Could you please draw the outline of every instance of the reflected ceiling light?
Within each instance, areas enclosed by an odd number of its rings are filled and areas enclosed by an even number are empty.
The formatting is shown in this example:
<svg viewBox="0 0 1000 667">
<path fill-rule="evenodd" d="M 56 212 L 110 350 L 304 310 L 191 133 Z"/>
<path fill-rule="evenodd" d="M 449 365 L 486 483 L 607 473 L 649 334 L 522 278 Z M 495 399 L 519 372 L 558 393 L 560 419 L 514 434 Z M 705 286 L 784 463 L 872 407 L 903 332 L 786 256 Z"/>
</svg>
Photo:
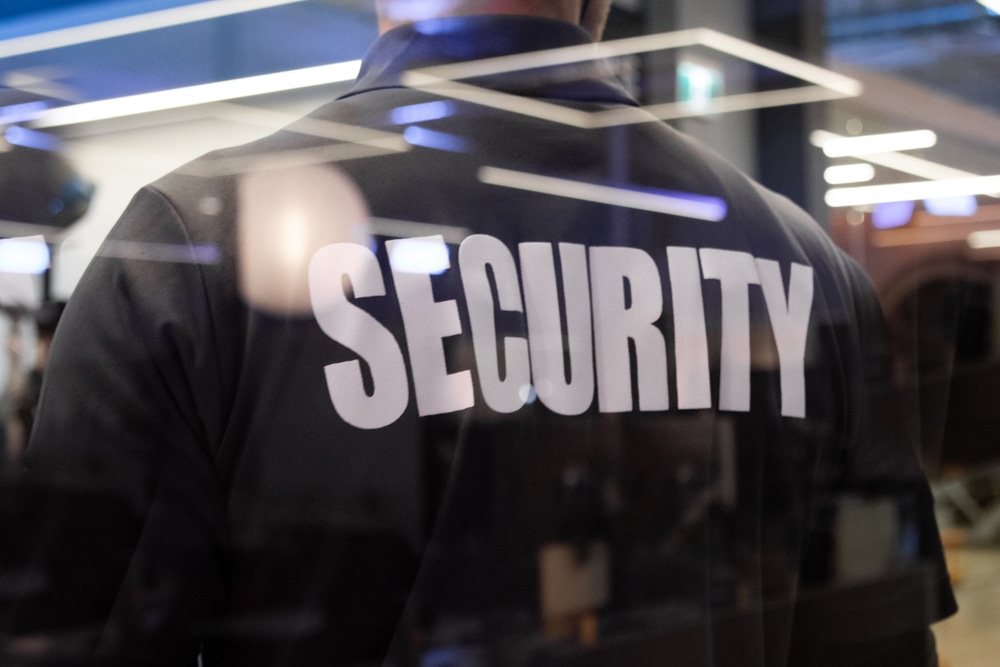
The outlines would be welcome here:
<svg viewBox="0 0 1000 667">
<path fill-rule="evenodd" d="M 978 175 L 907 154 L 892 152 L 887 153 L 869 154 L 859 157 L 864 161 L 930 180 L 936 180 L 974 177 Z M 846 138 L 834 133 L 821 130 L 816 130 L 810 136 L 810 140 L 813 145 L 821 148 L 828 142 L 835 139 Z"/>
<path fill-rule="evenodd" d="M 50 267 L 50 253 L 49 248 L 43 236 L 37 235 L 29 237 L 7 239 L 0 241 L 0 272 L 5 273 L 32 274 L 36 275 L 43 273 Z"/>
<path fill-rule="evenodd" d="M 619 207 L 635 209 L 715 222 L 721 221 L 726 217 L 728 210 L 726 202 L 719 198 L 668 191 L 656 192 L 598 185 L 591 183 L 543 176 L 536 174 L 483 166 L 477 176 L 482 183 Z"/>
<path fill-rule="evenodd" d="M 4 58 L 38 52 L 196 22 L 242 13 L 301 2 L 304 0 L 210 0 L 208 1 L 78 26 L 18 37 L 0 41 L 0 58 Z"/>
<path fill-rule="evenodd" d="M 826 169 L 824 173 L 824 179 L 828 184 L 835 185 L 864 182 L 871 181 L 875 175 L 874 167 L 870 164 L 866 163 L 851 164 L 832 166 Z"/>
<path fill-rule="evenodd" d="M 706 28 L 697 28 L 620 40 L 561 48 L 412 70 L 403 75 L 403 85 L 433 92 L 440 95 L 562 124 L 584 128 L 598 128 L 712 114 L 859 96 L 863 89 L 859 81 L 812 64 Z M 592 62 L 624 56 L 694 46 L 701 46 L 793 77 L 812 85 L 779 90 L 715 98 L 703 109 L 693 109 L 690 104 L 672 104 L 589 113 L 557 104 L 481 88 L 461 81 L 479 77 L 579 63 Z"/>
<path fill-rule="evenodd" d="M 979 231 L 970 233 L 967 238 L 967 242 L 970 247 L 974 249 L 995 248 L 1000 246 L 1000 230 L 988 230 L 984 231 Z"/>
<path fill-rule="evenodd" d="M 49 109 L 36 115 L 31 125 L 36 128 L 49 128 L 116 118 L 279 92 L 354 80 L 360 71 L 360 60 L 346 62 L 198 85 L 194 86 L 84 103 Z"/>
<path fill-rule="evenodd" d="M 971 195 L 963 195 L 965 196 L 938 198 L 928 199 L 924 200 L 925 209 L 932 215 L 943 217 L 970 217 L 974 215 L 978 212 L 978 202 L 976 197 Z"/>
<path fill-rule="evenodd" d="M 937 143 L 937 135 L 931 130 L 913 131 L 832 139 L 824 142 L 822 147 L 825 154 L 829 157 L 841 157 L 904 151 L 932 147 Z"/>
<path fill-rule="evenodd" d="M 31 119 L 48 108 L 48 104 L 40 101 L 16 104 L 4 107 L 0 107 L 0 125 L 5 125 L 22 122 Z"/>
<path fill-rule="evenodd" d="M 10 144 L 28 148 L 33 148 L 38 150 L 55 151 L 59 149 L 59 143 L 56 137 L 48 134 L 32 130 L 16 125 L 11 125 L 4 132 L 3 137 Z"/>
<path fill-rule="evenodd" d="M 978 2 L 992 12 L 996 14 L 1000 14 L 1000 0 L 978 0 Z"/>
<path fill-rule="evenodd" d="M 831 189 L 826 193 L 825 200 L 830 207 L 841 207 L 904 201 L 993 194 L 1000 192 L 1000 175 L 894 184 Z"/>
<path fill-rule="evenodd" d="M 425 237 L 396 240 L 392 243 L 389 250 L 391 267 L 394 271 L 402 273 L 413 273 L 435 275 L 440 275 L 450 268 L 449 248 L 440 237 Z"/>
</svg>

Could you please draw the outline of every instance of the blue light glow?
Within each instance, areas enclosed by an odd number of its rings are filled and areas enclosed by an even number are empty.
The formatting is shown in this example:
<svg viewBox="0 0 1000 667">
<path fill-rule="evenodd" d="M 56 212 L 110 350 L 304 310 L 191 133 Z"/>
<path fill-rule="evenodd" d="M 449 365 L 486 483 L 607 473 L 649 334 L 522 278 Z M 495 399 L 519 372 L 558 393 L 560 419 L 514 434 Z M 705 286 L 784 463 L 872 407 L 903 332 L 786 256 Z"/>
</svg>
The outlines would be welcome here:
<svg viewBox="0 0 1000 667">
<path fill-rule="evenodd" d="M 392 245 L 390 260 L 393 270 L 402 273 L 413 273 L 433 275 L 439 275 L 450 269 L 450 259 L 448 247 L 439 241 L 427 239 L 403 239 Z"/>
<path fill-rule="evenodd" d="M 410 126 L 403 133 L 404 140 L 411 145 L 453 152 L 468 152 L 467 142 L 463 139 L 451 134 L 430 130 L 417 126 Z"/>
<path fill-rule="evenodd" d="M 4 273 L 25 274 L 31 274 L 35 275 L 43 273 L 49 268 L 50 260 L 50 254 L 48 246 L 41 237 L 30 237 L 32 238 L 10 239 L 0 241 L 0 272 Z"/>
<path fill-rule="evenodd" d="M 400 107 L 393 110 L 390 115 L 391 123 L 398 125 L 405 125 L 436 120 L 448 117 L 454 114 L 454 104 L 447 101 L 437 101 Z"/>
<path fill-rule="evenodd" d="M 881 203 L 875 205 L 872 216 L 872 220 L 873 226 L 877 229 L 889 229 L 903 226 L 907 224 L 912 217 L 915 205 L 913 201 L 905 201 L 901 202 Z"/>
<path fill-rule="evenodd" d="M 58 149 L 59 144 L 57 139 L 51 135 L 19 126 L 13 125 L 6 129 L 4 136 L 6 140 L 11 144 L 23 147 L 49 151 L 54 151 Z"/>
<path fill-rule="evenodd" d="M 653 195 L 662 199 L 664 206 L 670 205 L 677 209 L 673 214 L 683 215 L 715 222 L 724 220 L 728 214 L 728 205 L 726 201 L 717 197 L 670 190 L 642 187 L 628 188 L 633 191 Z"/>
<path fill-rule="evenodd" d="M 978 202 L 975 196 L 969 195 L 965 196 L 960 196 L 939 198 L 924 200 L 925 209 L 934 216 L 967 217 L 974 215 L 978 210 Z"/>
<path fill-rule="evenodd" d="M 0 125 L 5 125 L 27 121 L 32 119 L 47 109 L 48 105 L 44 102 L 38 101 L 7 106 L 0 108 Z"/>
</svg>

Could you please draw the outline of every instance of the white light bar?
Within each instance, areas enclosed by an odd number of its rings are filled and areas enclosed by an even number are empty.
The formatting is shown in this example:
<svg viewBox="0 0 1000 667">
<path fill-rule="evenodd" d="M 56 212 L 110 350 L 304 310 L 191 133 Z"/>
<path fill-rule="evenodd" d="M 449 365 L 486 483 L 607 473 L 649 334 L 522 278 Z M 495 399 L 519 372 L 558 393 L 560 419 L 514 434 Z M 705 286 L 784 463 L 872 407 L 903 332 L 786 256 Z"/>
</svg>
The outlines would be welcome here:
<svg viewBox="0 0 1000 667">
<path fill-rule="evenodd" d="M 937 143 L 937 135 L 931 130 L 919 130 L 918 131 L 902 132 L 884 134 L 842 138 L 829 140 L 823 144 L 823 151 L 829 157 L 839 157 L 854 156 L 911 150 L 932 147 Z"/>
<path fill-rule="evenodd" d="M 1000 14 L 1000 0 L 978 0 L 979 3 L 995 13 Z"/>
<path fill-rule="evenodd" d="M 970 247 L 974 249 L 978 249 L 995 248 L 1000 247 L 1000 230 L 987 230 L 985 231 L 979 231 L 970 233 L 967 238 L 967 242 Z"/>
<path fill-rule="evenodd" d="M 864 182 L 871 181 L 875 175 L 875 169 L 871 164 L 865 163 L 852 164 L 832 166 L 826 169 L 824 173 L 824 179 L 828 184 L 835 185 Z"/>
<path fill-rule="evenodd" d="M 22 55 L 96 41 L 253 11 L 301 2 L 304 0 L 210 0 L 204 2 L 62 29 L 0 41 L 0 58 Z"/>
<path fill-rule="evenodd" d="M 915 176 L 932 180 L 967 178 L 974 177 L 978 175 L 917 157 L 900 153 L 890 152 L 888 153 L 868 154 L 861 157 L 864 161 L 886 167 Z M 830 140 L 845 138 L 837 134 L 821 130 L 816 130 L 810 136 L 810 140 L 813 145 L 821 148 Z"/>
<path fill-rule="evenodd" d="M 441 95 L 549 121 L 584 128 L 599 128 L 713 114 L 858 96 L 862 93 L 862 85 L 855 79 L 706 28 L 697 28 L 613 41 L 554 49 L 412 70 L 404 74 L 402 81 L 404 85 L 429 91 Z M 812 84 L 808 86 L 715 98 L 705 109 L 693 109 L 691 105 L 673 104 L 589 113 L 557 104 L 481 88 L 461 81 L 478 77 L 578 63 L 599 61 L 622 56 L 695 46 L 702 46 L 771 69 Z"/>
<path fill-rule="evenodd" d="M 1000 175 L 969 178 L 914 182 L 895 184 L 831 189 L 826 193 L 825 202 L 832 207 L 857 206 L 891 202 L 912 201 L 935 198 L 994 194 L 1000 192 Z"/>
<path fill-rule="evenodd" d="M 491 167 L 484 167 L 479 170 L 478 177 L 481 182 L 487 184 L 608 205 L 660 213 L 714 222 L 724 220 L 727 214 L 727 206 L 724 201 L 713 197 L 693 195 L 644 192 L 623 188 L 605 186 L 589 183 Z"/>
<path fill-rule="evenodd" d="M 340 63 L 204 84 L 194 86 L 84 103 L 50 109 L 38 114 L 30 124 L 36 128 L 49 128 L 116 118 L 279 92 L 354 80 L 360 71 L 361 60 Z"/>
</svg>

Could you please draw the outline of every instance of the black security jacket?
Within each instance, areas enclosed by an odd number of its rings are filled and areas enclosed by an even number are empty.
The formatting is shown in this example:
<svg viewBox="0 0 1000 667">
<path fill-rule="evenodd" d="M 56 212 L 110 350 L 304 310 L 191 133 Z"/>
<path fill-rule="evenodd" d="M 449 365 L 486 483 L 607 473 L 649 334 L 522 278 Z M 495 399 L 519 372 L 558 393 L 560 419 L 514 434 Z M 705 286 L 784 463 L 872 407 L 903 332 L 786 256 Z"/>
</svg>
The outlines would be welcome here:
<svg viewBox="0 0 1000 667">
<path fill-rule="evenodd" d="M 804 213 L 670 127 L 652 120 L 597 127 L 552 116 L 553 104 L 574 119 L 636 106 L 599 61 L 497 72 L 421 90 L 405 71 L 587 43 L 587 35 L 571 24 L 519 17 L 466 17 L 397 28 L 378 40 L 351 92 L 268 139 L 206 156 L 140 191 L 74 293 L 56 338 L 39 413 L 4 557 L 2 627 L 6 664 L 72 664 L 215 665 L 685 665 L 886 664 L 885 649 L 901 664 L 917 664 L 929 654 L 911 640 L 952 609 L 927 489 L 910 442 L 895 427 L 880 310 L 866 278 Z"/>
</svg>

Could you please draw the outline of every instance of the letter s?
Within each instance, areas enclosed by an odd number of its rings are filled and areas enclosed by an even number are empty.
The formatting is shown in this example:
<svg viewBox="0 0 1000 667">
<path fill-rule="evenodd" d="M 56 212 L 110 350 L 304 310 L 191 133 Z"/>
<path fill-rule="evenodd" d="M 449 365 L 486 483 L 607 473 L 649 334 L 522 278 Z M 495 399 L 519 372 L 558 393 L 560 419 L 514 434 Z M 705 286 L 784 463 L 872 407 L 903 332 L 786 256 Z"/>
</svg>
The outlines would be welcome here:
<svg viewBox="0 0 1000 667">
<path fill-rule="evenodd" d="M 332 364 L 325 367 L 327 386 L 335 410 L 347 423 L 362 429 L 377 429 L 391 424 L 401 416 L 409 403 L 409 389 L 405 364 L 398 343 L 392 334 L 370 314 L 350 302 L 344 290 L 343 277 L 349 280 L 356 298 L 384 296 L 386 292 L 378 260 L 374 253 L 366 247 L 351 243 L 339 243 L 322 247 L 312 258 L 309 269 L 309 284 L 312 309 L 318 323 L 325 334 L 354 352 L 369 365 L 373 383 L 373 393 L 369 396 L 365 389 L 359 360 L 354 360 Z"/>
</svg>

